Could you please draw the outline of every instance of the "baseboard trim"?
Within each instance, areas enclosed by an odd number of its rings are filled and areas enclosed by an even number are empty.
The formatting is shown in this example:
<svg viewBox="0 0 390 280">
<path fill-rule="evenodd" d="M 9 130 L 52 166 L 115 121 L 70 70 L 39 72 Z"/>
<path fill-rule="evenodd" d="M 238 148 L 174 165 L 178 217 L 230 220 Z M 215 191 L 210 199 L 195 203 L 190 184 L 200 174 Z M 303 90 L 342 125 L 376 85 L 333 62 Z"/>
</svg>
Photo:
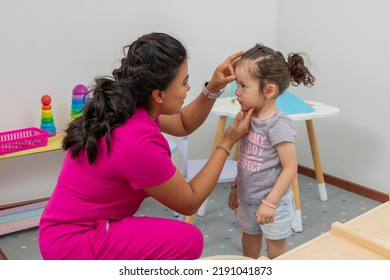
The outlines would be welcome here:
<svg viewBox="0 0 390 280">
<path fill-rule="evenodd" d="M 33 200 L 25 201 L 14 203 L 4 205 L 0 205 L 0 211 L 3 210 L 9 209 L 11 208 L 18 207 L 22 206 L 36 203 L 46 201 L 50 200 L 49 199 L 49 197 L 44 197 L 46 198 L 42 198 Z"/>
<path fill-rule="evenodd" d="M 352 182 L 324 173 L 324 177 L 325 183 L 327 183 L 345 190 L 374 200 L 383 203 L 389 201 L 389 194 L 384 193 Z M 298 173 L 314 179 L 316 178 L 315 174 L 315 170 L 298 164 Z"/>
</svg>

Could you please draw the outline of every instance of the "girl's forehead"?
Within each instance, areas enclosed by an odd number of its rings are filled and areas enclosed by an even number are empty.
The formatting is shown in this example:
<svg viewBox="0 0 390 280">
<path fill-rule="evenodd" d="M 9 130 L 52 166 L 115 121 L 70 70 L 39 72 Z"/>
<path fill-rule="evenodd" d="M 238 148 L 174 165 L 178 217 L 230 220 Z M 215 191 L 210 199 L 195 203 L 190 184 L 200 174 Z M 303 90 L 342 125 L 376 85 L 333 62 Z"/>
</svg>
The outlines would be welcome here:
<svg viewBox="0 0 390 280">
<path fill-rule="evenodd" d="M 246 68 L 250 66 L 251 62 L 250 60 L 246 59 L 241 59 L 235 64 L 235 68 L 242 68 L 242 67 Z"/>
<path fill-rule="evenodd" d="M 235 67 L 235 73 L 239 75 L 243 75 L 247 76 L 248 75 L 252 76 L 251 73 L 251 72 L 253 65 L 254 64 L 247 60 L 245 61 L 240 61 Z"/>
</svg>

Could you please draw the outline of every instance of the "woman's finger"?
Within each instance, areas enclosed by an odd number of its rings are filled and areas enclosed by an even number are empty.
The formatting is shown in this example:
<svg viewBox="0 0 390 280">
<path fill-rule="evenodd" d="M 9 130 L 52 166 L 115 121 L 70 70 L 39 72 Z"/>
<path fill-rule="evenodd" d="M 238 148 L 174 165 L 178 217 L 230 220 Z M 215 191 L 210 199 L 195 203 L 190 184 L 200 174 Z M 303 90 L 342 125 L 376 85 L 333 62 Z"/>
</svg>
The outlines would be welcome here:
<svg viewBox="0 0 390 280">
<path fill-rule="evenodd" d="M 253 107 L 248 110 L 249 111 L 243 112 L 244 118 L 241 120 L 240 125 L 245 127 L 249 128 L 249 127 L 254 110 L 254 108 Z M 241 118 L 243 117 L 241 116 L 243 115 L 239 116 Z M 238 117 L 238 113 L 237 115 Z"/>
<path fill-rule="evenodd" d="M 232 81 L 236 78 L 234 74 L 234 65 L 240 58 L 243 54 L 244 52 L 242 51 L 240 51 L 228 57 L 222 65 L 223 68 L 222 72 L 224 76 L 228 83 Z"/>
<path fill-rule="evenodd" d="M 228 61 L 234 65 L 235 62 L 239 60 L 239 58 L 245 53 L 242 50 L 238 52 L 228 57 L 229 58 L 225 61 Z"/>
</svg>

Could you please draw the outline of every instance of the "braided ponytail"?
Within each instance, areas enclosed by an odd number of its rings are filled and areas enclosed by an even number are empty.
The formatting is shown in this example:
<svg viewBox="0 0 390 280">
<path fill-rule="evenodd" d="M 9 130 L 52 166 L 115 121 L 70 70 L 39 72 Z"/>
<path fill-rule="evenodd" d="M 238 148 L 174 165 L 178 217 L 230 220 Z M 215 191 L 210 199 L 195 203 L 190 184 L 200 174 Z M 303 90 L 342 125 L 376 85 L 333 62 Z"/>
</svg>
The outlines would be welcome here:
<svg viewBox="0 0 390 280">
<path fill-rule="evenodd" d="M 64 150 L 71 149 L 71 157 L 76 158 L 81 152 L 86 151 L 89 163 L 93 165 L 98 155 L 98 141 L 101 137 L 105 137 L 108 154 L 110 150 L 110 138 L 113 129 L 124 124 L 134 113 L 138 106 L 150 110 L 150 94 L 155 89 L 165 90 L 175 78 L 181 66 L 187 58 L 187 54 L 183 45 L 176 39 L 164 33 L 152 33 L 144 35 L 130 45 L 123 48 L 125 56 L 121 61 L 121 66 L 112 72 L 112 77 L 100 77 L 95 79 L 95 84 L 92 90 L 92 97 L 83 109 L 82 116 L 72 121 L 65 130 L 66 134 L 62 146 Z"/>
<path fill-rule="evenodd" d="M 96 159 L 97 155 L 97 140 L 104 135 L 108 149 L 110 149 L 110 137 L 112 129 L 121 125 L 135 112 L 135 102 L 131 95 L 123 94 L 123 91 L 116 81 L 106 77 L 95 78 L 95 85 L 92 91 L 93 96 L 83 109 L 83 115 L 70 123 L 65 131 L 66 135 L 63 142 L 63 149 L 66 150 L 72 147 L 71 156 L 76 157 L 81 151 L 86 150 L 89 161 L 91 165 Z"/>
</svg>

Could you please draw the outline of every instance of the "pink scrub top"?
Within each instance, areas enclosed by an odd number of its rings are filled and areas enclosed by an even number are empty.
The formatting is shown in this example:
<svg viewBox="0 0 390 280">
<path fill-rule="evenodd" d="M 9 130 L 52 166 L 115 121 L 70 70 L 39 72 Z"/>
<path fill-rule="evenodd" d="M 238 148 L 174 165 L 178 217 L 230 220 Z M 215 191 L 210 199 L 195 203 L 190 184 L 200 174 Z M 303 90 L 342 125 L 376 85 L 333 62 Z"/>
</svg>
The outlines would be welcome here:
<svg viewBox="0 0 390 280">
<path fill-rule="evenodd" d="M 98 223 L 102 220 L 117 220 L 133 215 L 139 208 L 144 199 L 149 196 L 142 189 L 155 186 L 167 181 L 175 174 L 176 168 L 172 162 L 170 149 L 167 141 L 159 129 L 159 118 L 153 121 L 145 109 L 139 107 L 132 116 L 121 126 L 116 128 L 112 131 L 110 151 L 107 155 L 107 148 L 104 136 L 98 142 L 98 156 L 96 161 L 90 166 L 86 153 L 82 152 L 77 158 L 72 159 L 68 150 L 54 191 L 42 215 L 39 227 L 39 242 L 42 255 L 45 259 L 45 251 L 49 257 L 55 251 L 58 258 L 66 257 L 67 252 L 73 251 L 88 238 L 83 233 L 96 229 Z"/>
</svg>

